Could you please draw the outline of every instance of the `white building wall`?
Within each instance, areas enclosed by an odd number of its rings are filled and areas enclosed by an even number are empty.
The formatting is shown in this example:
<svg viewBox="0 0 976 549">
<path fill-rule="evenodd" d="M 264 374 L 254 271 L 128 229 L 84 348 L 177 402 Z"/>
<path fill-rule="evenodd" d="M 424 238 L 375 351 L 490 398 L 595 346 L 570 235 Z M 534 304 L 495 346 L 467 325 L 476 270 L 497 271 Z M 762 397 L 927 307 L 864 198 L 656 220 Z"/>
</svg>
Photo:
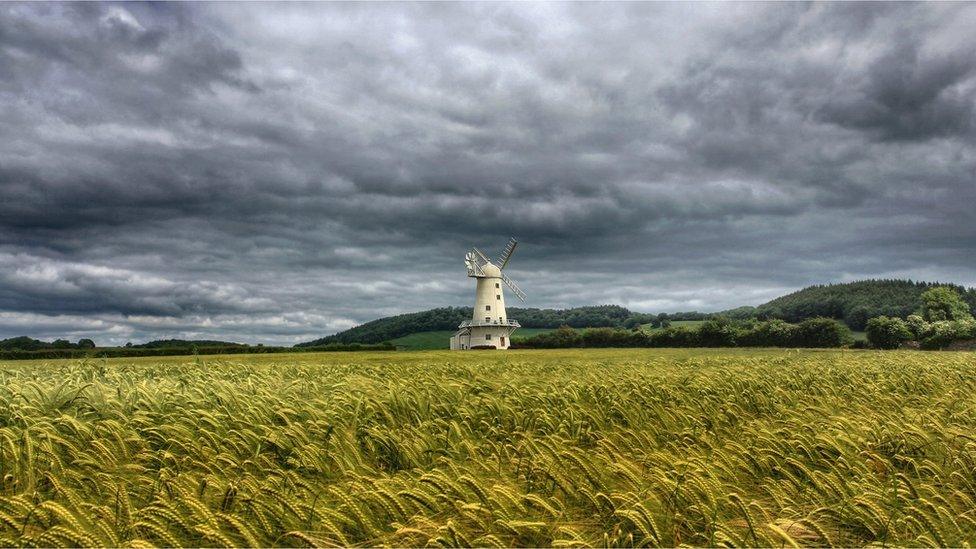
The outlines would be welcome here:
<svg viewBox="0 0 976 549">
<path fill-rule="evenodd" d="M 503 323 L 507 321 L 507 316 L 501 277 L 477 278 L 476 298 L 472 320 L 476 322 L 482 322 L 487 321 Z"/>
<path fill-rule="evenodd" d="M 493 345 L 497 349 L 508 349 L 511 342 L 511 334 L 516 330 L 512 327 L 498 325 L 500 326 L 471 327 L 471 331 L 469 348 L 473 346 Z"/>
</svg>

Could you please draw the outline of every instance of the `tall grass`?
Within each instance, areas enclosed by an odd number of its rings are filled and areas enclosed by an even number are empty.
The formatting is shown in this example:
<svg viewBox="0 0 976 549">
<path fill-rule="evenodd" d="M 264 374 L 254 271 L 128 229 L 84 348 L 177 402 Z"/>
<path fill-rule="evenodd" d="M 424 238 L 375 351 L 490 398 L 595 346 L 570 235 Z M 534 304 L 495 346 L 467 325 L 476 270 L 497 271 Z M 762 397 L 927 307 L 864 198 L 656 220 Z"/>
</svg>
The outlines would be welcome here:
<svg viewBox="0 0 976 549">
<path fill-rule="evenodd" d="M 9 363 L 0 365 L 0 546 L 327 546 L 331 545 L 462 546 L 755 546 L 962 545 L 976 541 L 976 358 L 971 353 L 606 350 L 548 352 L 284 355 L 254 357 L 125 359 L 94 362 Z"/>
</svg>

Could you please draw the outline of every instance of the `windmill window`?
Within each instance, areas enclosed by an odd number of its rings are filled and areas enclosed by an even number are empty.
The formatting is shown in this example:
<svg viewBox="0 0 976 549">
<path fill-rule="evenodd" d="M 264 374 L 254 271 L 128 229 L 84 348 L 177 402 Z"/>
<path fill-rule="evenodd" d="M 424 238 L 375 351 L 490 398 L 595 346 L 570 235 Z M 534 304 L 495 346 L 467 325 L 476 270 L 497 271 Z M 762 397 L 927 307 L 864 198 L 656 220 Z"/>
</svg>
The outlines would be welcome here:
<svg viewBox="0 0 976 549">
<path fill-rule="evenodd" d="M 496 288 L 500 288 L 500 284 L 496 282 L 495 285 Z"/>
<path fill-rule="evenodd" d="M 486 311 L 490 311 L 491 309 L 490 310 L 490 305 L 486 305 Z"/>
<path fill-rule="evenodd" d="M 500 300 L 501 299 L 501 295 L 500 294 L 496 294 L 496 300 Z"/>
<path fill-rule="evenodd" d="M 486 340 L 491 340 L 491 334 L 486 334 L 486 337 L 485 335 Z"/>
<path fill-rule="evenodd" d="M 490 322 L 491 318 L 488 316 L 486 316 L 485 319 L 486 321 Z"/>
</svg>

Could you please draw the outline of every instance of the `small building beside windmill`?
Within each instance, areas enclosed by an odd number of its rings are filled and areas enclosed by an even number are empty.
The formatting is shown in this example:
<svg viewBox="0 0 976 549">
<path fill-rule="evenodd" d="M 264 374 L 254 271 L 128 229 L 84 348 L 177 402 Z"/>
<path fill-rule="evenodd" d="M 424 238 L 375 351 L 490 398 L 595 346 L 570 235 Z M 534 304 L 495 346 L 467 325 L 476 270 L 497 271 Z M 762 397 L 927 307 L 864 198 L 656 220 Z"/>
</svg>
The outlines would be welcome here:
<svg viewBox="0 0 976 549">
<path fill-rule="evenodd" d="M 502 272 L 515 249 L 518 241 L 513 238 L 506 247 L 498 261 L 498 265 L 492 262 L 475 247 L 465 255 L 465 260 L 468 276 L 477 279 L 475 303 L 472 318 L 461 323 L 456 333 L 451 337 L 450 346 L 451 350 L 492 349 L 508 349 L 511 344 L 511 335 L 521 325 L 516 321 L 508 318 L 506 310 L 503 286 L 508 286 L 523 302 L 526 296 L 511 279 Z"/>
</svg>

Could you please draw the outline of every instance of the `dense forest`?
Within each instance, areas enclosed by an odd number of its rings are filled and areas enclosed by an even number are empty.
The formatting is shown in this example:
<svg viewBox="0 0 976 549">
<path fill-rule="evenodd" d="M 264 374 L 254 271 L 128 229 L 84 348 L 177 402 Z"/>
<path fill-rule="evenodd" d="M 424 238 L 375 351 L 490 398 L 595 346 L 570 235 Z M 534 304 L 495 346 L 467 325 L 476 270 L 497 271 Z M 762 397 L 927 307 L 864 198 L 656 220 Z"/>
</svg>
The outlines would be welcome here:
<svg viewBox="0 0 976 549">
<path fill-rule="evenodd" d="M 920 295 L 925 291 L 937 286 L 949 286 L 956 290 L 971 309 L 976 309 L 976 290 L 952 284 L 917 282 L 909 280 L 865 280 L 849 283 L 811 286 L 773 300 L 756 308 L 753 317 L 761 319 L 774 318 L 794 322 L 816 317 L 824 317 L 842 320 L 852 329 L 864 330 L 870 318 L 881 316 L 904 318 L 918 310 L 921 305 Z"/>
</svg>

